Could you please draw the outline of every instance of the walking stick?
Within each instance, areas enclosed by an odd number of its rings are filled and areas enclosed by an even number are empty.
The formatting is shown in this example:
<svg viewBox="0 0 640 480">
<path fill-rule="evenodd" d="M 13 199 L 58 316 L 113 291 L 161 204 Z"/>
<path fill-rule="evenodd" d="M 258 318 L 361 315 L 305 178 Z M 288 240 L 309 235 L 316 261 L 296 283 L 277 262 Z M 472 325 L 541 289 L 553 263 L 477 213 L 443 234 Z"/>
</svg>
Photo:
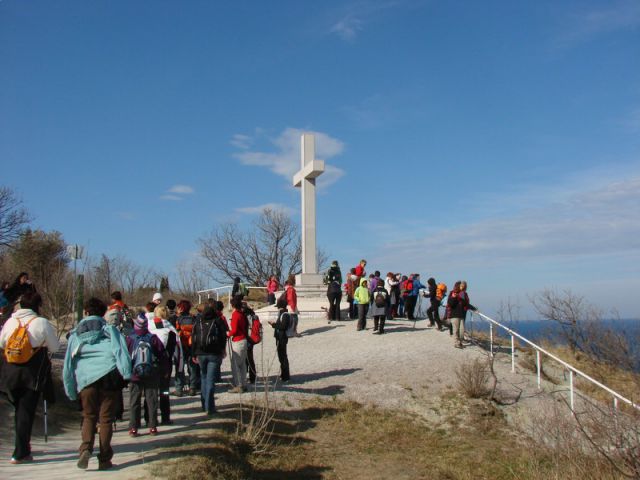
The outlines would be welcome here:
<svg viewBox="0 0 640 480">
<path fill-rule="evenodd" d="M 46 444 L 48 441 L 48 435 L 47 416 L 47 402 L 48 401 L 44 400 L 43 412 L 44 424 L 44 440 Z"/>
</svg>

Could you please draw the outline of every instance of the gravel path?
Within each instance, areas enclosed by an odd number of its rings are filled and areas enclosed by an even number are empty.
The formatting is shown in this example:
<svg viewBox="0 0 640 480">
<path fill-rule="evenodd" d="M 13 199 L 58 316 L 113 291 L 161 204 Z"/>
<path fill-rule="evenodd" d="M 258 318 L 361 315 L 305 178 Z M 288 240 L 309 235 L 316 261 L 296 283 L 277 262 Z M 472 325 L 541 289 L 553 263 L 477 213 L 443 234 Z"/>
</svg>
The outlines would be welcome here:
<svg viewBox="0 0 640 480">
<path fill-rule="evenodd" d="M 455 349 L 448 333 L 429 328 L 426 321 L 418 321 L 414 330 L 412 322 L 400 320 L 388 321 L 385 335 L 372 335 L 371 319 L 367 331 L 356 331 L 355 321 L 333 322 L 315 320 L 306 322 L 300 328 L 301 337 L 289 340 L 289 353 L 292 379 L 288 384 L 275 386 L 279 408 L 295 407 L 301 399 L 333 396 L 389 409 L 409 411 L 427 417 L 435 415 L 433 408 L 456 382 L 455 368 L 478 357 L 485 358 L 485 353 L 478 346 L 469 346 L 463 350 Z M 86 473 L 76 467 L 77 451 L 80 440 L 79 428 L 49 438 L 47 445 L 41 437 L 34 437 L 32 444 L 36 462 L 15 466 L 8 463 L 12 450 L 13 436 L 3 438 L 0 444 L 0 479 L 16 474 L 29 479 L 80 478 L 97 474 L 102 478 L 143 478 L 149 475 L 145 464 L 163 459 L 154 449 L 177 441 L 181 435 L 192 434 L 197 429 L 215 426 L 216 420 L 207 420 L 200 411 L 199 399 L 192 397 L 172 398 L 172 415 L 175 425 L 160 428 L 160 435 L 153 437 L 145 435 L 132 440 L 127 434 L 126 423 L 121 423 L 112 441 L 115 452 L 114 469 L 108 472 L 97 472 L 97 460 L 93 458 Z M 532 375 L 525 371 L 523 375 L 511 374 L 508 355 L 503 355 L 496 365 L 500 377 L 526 391 L 518 408 L 530 408 L 530 402 L 540 402 Z M 271 327 L 264 325 L 264 342 L 254 348 L 258 374 L 276 378 L 279 369 Z M 223 365 L 223 383 L 217 386 L 216 403 L 219 408 L 238 403 L 238 394 L 228 393 L 229 363 L 226 359 Z M 245 401 L 251 400 L 251 393 L 241 395 Z"/>
</svg>

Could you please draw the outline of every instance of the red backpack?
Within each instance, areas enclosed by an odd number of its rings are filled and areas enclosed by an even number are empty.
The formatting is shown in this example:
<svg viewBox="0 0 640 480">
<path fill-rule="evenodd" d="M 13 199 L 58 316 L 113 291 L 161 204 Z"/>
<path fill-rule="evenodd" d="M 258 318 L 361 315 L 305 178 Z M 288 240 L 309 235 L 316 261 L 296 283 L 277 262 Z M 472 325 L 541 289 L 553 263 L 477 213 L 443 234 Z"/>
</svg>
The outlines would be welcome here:
<svg viewBox="0 0 640 480">
<path fill-rule="evenodd" d="M 251 342 L 255 345 L 260 343 L 262 338 L 262 325 L 260 320 L 257 315 L 247 315 L 250 326 L 249 338 Z"/>
</svg>

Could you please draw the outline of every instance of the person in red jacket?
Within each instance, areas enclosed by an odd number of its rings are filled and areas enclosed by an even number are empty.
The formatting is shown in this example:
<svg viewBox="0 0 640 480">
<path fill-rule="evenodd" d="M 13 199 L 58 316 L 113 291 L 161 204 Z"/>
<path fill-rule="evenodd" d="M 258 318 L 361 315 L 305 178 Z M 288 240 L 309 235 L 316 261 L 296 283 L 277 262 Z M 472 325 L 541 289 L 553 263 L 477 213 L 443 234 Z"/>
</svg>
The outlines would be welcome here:
<svg viewBox="0 0 640 480">
<path fill-rule="evenodd" d="M 246 391 L 246 385 L 247 377 L 246 368 L 247 352 L 248 320 L 243 310 L 241 297 L 237 296 L 232 299 L 231 304 L 234 309 L 231 319 L 230 331 L 226 334 L 231 340 L 231 348 L 232 352 L 231 361 L 232 373 L 234 388 L 230 391 L 233 393 L 241 393 Z"/>
<path fill-rule="evenodd" d="M 267 293 L 267 302 L 270 306 L 276 303 L 276 298 L 275 294 L 279 287 L 279 283 L 275 276 L 276 275 L 271 275 L 266 285 Z"/>
</svg>

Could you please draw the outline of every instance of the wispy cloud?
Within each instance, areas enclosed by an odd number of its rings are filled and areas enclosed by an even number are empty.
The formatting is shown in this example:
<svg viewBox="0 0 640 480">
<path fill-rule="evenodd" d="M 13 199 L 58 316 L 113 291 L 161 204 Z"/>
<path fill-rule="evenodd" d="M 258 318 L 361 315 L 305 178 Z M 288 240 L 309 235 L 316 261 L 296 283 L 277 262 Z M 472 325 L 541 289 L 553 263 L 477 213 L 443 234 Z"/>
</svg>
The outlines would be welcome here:
<svg viewBox="0 0 640 480">
<path fill-rule="evenodd" d="M 300 151 L 300 138 L 303 133 L 311 133 L 315 134 L 316 158 L 326 161 L 341 154 L 344 150 L 344 143 L 323 132 L 316 132 L 293 128 L 287 128 L 275 138 L 266 137 L 267 141 L 275 148 L 275 152 L 253 151 L 245 151 L 234 154 L 235 158 L 245 165 L 265 167 L 291 182 L 293 175 L 301 168 Z M 325 188 L 332 184 L 344 175 L 344 171 L 335 165 L 325 164 L 325 173 L 318 178 L 318 188 Z M 259 132 L 257 135 L 262 136 Z"/>
<path fill-rule="evenodd" d="M 278 211 L 291 215 L 295 213 L 295 209 L 283 204 L 275 203 L 269 203 L 261 205 L 248 207 L 235 208 L 236 213 L 252 215 L 262 213 L 266 209 Z"/>
<path fill-rule="evenodd" d="M 355 17 L 350 13 L 343 18 L 339 20 L 331 27 L 330 32 L 336 34 L 344 40 L 350 41 L 353 40 L 362 29 L 363 27 L 363 23 L 360 19 Z"/>
<path fill-rule="evenodd" d="M 181 201 L 184 199 L 183 198 L 177 195 L 165 194 L 166 195 L 161 195 L 160 198 L 161 200 L 172 201 Z"/>
<path fill-rule="evenodd" d="M 188 185 L 180 184 L 172 186 L 173 187 L 169 188 L 168 193 L 179 194 L 192 194 L 195 192 L 194 188 Z"/>
<path fill-rule="evenodd" d="M 636 0 L 622 0 L 615 2 L 611 2 L 602 8 L 586 10 L 581 11 L 571 16 L 567 25 L 564 25 L 564 30 L 557 40 L 557 45 L 561 48 L 570 48 L 580 43 L 588 41 L 597 36 L 608 33 L 617 31 L 635 29 L 640 28 L 640 3 Z"/>
<path fill-rule="evenodd" d="M 629 179 L 605 184 L 597 188 L 571 194 L 564 198 L 509 216 L 494 218 L 433 232 L 427 236 L 394 242 L 392 249 L 384 249 L 396 253 L 386 254 L 387 259 L 402 262 L 399 255 L 405 258 L 424 258 L 425 252 L 438 252 L 429 256 L 429 267 L 454 268 L 474 266 L 492 267 L 504 263 L 551 261 L 563 259 L 584 259 L 605 255 L 618 255 L 628 253 L 640 254 L 640 188 L 640 176 Z"/>
<path fill-rule="evenodd" d="M 252 143 L 252 137 L 242 134 L 235 134 L 232 138 L 230 142 L 234 147 L 245 150 L 251 147 Z"/>
<path fill-rule="evenodd" d="M 350 3 L 336 11 L 332 17 L 330 28 L 328 30 L 329 34 L 337 36 L 346 41 L 353 41 L 364 30 L 365 26 L 388 14 L 388 10 L 399 7 L 409 7 L 422 2 L 416 2 L 416 0 L 360 0 L 355 2 Z"/>
<path fill-rule="evenodd" d="M 116 214 L 119 218 L 124 220 L 131 221 L 135 219 L 135 214 L 134 214 L 131 212 L 124 211 L 122 212 L 117 212 Z"/>
</svg>

